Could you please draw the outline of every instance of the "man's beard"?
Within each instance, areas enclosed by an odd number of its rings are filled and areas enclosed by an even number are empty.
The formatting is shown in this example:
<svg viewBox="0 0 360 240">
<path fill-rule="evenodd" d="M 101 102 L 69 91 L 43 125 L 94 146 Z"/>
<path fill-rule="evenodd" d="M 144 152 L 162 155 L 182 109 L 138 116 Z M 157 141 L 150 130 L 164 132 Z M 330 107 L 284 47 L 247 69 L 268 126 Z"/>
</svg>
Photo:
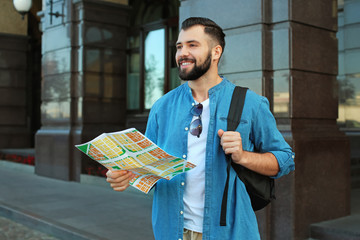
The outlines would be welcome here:
<svg viewBox="0 0 360 240">
<path fill-rule="evenodd" d="M 210 51 L 205 61 L 202 65 L 196 65 L 196 60 L 194 60 L 194 66 L 192 70 L 189 70 L 191 71 L 187 73 L 186 70 L 187 69 L 181 70 L 181 65 L 179 65 L 178 69 L 180 78 L 185 81 L 193 81 L 199 78 L 205 74 L 209 69 L 211 64 L 211 55 Z M 179 63 L 180 62 L 183 60 L 190 60 L 187 58 L 182 58 L 184 59 L 179 59 Z"/>
</svg>

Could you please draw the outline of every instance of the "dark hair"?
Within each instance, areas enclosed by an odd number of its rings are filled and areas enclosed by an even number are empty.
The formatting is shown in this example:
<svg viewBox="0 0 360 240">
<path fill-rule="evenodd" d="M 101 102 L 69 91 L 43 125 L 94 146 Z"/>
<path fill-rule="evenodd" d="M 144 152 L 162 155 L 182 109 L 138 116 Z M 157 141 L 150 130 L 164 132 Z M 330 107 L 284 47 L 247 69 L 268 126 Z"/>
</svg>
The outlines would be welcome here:
<svg viewBox="0 0 360 240">
<path fill-rule="evenodd" d="M 191 27 L 195 25 L 201 25 L 205 27 L 204 32 L 209 35 L 217 41 L 222 48 L 222 52 L 224 52 L 225 44 L 225 35 L 221 27 L 218 25 L 213 21 L 207 18 L 199 17 L 190 17 L 182 22 L 182 24 L 181 29 L 186 30 Z"/>
</svg>

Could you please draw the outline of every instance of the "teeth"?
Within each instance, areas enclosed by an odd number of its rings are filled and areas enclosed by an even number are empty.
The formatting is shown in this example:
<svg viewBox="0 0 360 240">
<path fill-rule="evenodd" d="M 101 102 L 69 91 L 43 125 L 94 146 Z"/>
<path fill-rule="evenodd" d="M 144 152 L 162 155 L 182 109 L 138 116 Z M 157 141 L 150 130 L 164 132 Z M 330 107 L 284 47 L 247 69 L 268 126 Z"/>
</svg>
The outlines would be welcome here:
<svg viewBox="0 0 360 240">
<path fill-rule="evenodd" d="M 183 66 L 192 64 L 189 62 L 184 62 L 180 64 Z"/>
</svg>

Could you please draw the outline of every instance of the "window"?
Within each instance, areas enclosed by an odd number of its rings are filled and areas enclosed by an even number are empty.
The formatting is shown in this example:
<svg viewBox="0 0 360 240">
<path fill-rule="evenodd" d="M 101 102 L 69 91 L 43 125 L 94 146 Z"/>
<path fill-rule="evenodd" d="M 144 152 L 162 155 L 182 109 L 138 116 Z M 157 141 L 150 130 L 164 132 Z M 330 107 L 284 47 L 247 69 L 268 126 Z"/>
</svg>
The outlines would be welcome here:
<svg viewBox="0 0 360 240">
<path fill-rule="evenodd" d="M 135 13 L 131 21 L 133 26 L 130 30 L 128 41 L 127 58 L 127 110 L 131 113 L 143 113 L 148 111 L 159 98 L 172 89 L 180 85 L 175 58 L 176 51 L 175 46 L 178 34 L 178 12 L 179 2 L 174 0 L 163 0 L 141 1 L 130 1 Z"/>
<path fill-rule="evenodd" d="M 144 101 L 145 109 L 150 109 L 155 102 L 164 94 L 165 65 L 165 29 L 161 28 L 156 30 L 150 31 L 146 34 L 145 41 L 145 49 L 144 53 L 145 57 L 144 61 L 145 69 L 145 75 L 144 79 L 145 83 Z"/>
<path fill-rule="evenodd" d="M 360 130 L 360 67 L 359 63 L 360 59 L 360 44 L 357 36 L 360 31 L 360 25 L 359 18 L 355 17 L 356 11 L 351 11 L 355 6 L 360 7 L 360 5 L 354 5 L 345 1 L 345 6 L 343 1 L 339 1 L 338 25 L 339 29 L 337 34 L 339 45 L 339 74 L 337 78 L 339 89 L 339 105 L 338 122 L 339 126 L 348 129 L 353 129 Z"/>
</svg>

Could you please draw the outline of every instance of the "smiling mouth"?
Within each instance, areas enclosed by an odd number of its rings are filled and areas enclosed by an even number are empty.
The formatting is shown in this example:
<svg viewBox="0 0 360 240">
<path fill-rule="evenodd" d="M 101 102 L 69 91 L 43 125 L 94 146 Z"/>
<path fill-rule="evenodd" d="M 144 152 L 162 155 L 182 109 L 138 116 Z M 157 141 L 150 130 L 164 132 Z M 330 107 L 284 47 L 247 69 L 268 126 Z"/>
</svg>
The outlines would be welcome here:
<svg viewBox="0 0 360 240">
<path fill-rule="evenodd" d="M 186 68 L 190 65 L 194 64 L 194 61 L 192 60 L 185 59 L 187 60 L 183 59 L 180 59 L 179 63 L 181 64 L 179 64 L 181 68 Z"/>
<path fill-rule="evenodd" d="M 192 64 L 191 62 L 183 62 L 182 61 L 181 66 L 186 66 Z"/>
</svg>

